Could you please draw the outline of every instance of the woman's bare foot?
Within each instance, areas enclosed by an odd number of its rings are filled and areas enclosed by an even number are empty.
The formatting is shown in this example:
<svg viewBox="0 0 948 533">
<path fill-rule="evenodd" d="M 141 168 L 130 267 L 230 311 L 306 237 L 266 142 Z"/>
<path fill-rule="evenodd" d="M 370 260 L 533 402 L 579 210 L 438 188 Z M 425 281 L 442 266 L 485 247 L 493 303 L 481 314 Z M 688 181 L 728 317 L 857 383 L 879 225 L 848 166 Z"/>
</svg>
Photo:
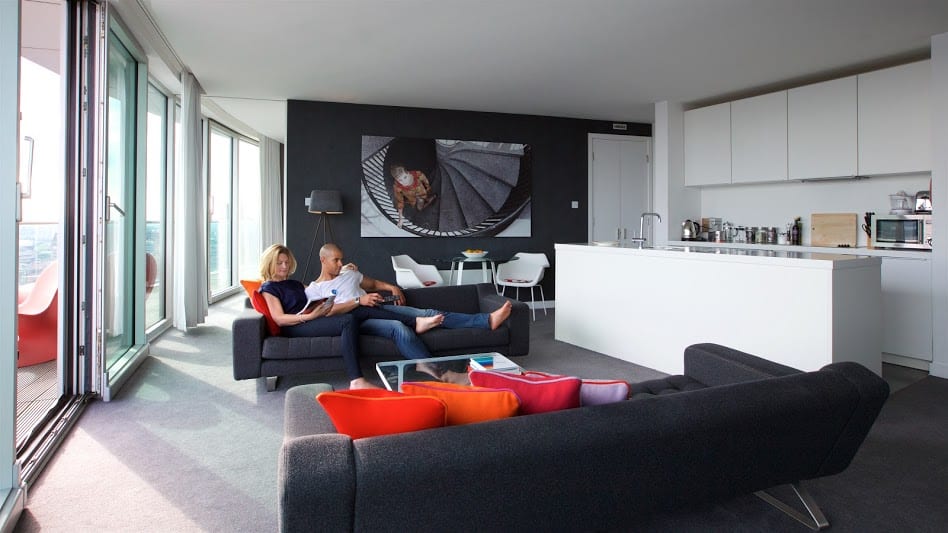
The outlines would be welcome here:
<svg viewBox="0 0 948 533">
<path fill-rule="evenodd" d="M 506 301 L 500 308 L 490 314 L 489 321 L 490 329 L 494 330 L 502 324 L 510 316 L 512 309 L 512 304 L 510 301 Z"/>
<path fill-rule="evenodd" d="M 442 324 L 444 319 L 442 314 L 429 317 L 416 317 L 415 333 L 421 334 Z"/>
<path fill-rule="evenodd" d="M 365 377 L 360 377 L 350 381 L 350 390 L 357 389 L 379 389 L 382 388 L 369 381 Z"/>
</svg>

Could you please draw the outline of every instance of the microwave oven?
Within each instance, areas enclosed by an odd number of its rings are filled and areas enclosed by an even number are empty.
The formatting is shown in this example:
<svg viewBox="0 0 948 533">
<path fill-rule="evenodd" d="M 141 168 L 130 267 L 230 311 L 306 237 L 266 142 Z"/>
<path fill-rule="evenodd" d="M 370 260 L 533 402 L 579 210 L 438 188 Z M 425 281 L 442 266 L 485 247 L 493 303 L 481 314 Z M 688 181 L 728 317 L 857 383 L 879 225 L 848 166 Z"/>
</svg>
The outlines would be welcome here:
<svg viewBox="0 0 948 533">
<path fill-rule="evenodd" d="M 873 215 L 871 219 L 871 231 L 873 239 L 873 247 L 878 248 L 909 249 L 932 250 L 932 214 L 914 214 L 912 215 Z"/>
</svg>

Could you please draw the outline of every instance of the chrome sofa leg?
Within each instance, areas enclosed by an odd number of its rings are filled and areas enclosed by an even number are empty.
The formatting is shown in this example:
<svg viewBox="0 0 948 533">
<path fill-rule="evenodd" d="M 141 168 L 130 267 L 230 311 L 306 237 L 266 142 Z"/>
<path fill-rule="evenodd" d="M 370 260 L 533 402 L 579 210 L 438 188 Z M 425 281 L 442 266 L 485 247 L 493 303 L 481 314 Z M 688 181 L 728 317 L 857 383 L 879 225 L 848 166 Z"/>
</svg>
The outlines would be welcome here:
<svg viewBox="0 0 948 533">
<path fill-rule="evenodd" d="M 277 386 L 278 376 L 268 376 L 264 378 L 265 380 L 266 388 L 267 392 L 273 392 Z"/>
<path fill-rule="evenodd" d="M 764 490 L 753 493 L 763 500 L 806 526 L 812 530 L 817 531 L 827 528 L 829 523 L 814 499 L 810 493 L 804 489 L 799 482 L 790 484 L 797 497 L 803 505 L 809 515 L 807 516 L 801 512 L 768 493 Z"/>
</svg>

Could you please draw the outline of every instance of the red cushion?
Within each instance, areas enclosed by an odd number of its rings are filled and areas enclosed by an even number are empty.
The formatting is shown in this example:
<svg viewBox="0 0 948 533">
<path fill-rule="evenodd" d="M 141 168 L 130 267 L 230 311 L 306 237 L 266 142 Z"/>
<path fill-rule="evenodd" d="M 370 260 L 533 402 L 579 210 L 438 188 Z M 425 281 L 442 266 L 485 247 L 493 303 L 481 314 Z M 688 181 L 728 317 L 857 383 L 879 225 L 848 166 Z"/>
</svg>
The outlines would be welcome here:
<svg viewBox="0 0 948 533">
<path fill-rule="evenodd" d="M 500 372 L 472 370 L 469 375 L 472 385 L 500 389 L 509 389 L 516 393 L 521 402 L 520 414 L 533 414 L 564 409 L 579 407 L 580 403 L 579 393 L 581 385 L 581 380 L 573 377 L 558 377 L 548 378 L 536 376 L 532 377 Z"/>
<path fill-rule="evenodd" d="M 353 439 L 441 427 L 445 425 L 447 408 L 442 400 L 428 396 L 410 396 L 397 392 L 380 389 L 359 389 L 342 391 L 320 393 L 316 398 L 328 415 L 339 433 L 348 435 Z"/>
<path fill-rule="evenodd" d="M 630 394 L 630 387 L 629 383 L 623 380 L 607 380 L 581 379 L 580 402 L 582 406 L 598 405 L 617 402 L 627 400 Z M 550 378 L 551 377 L 561 377 L 551 374 L 534 371 L 528 371 L 523 374 L 528 377 L 535 376 Z"/>
<path fill-rule="evenodd" d="M 447 425 L 458 425 L 485 421 L 516 416 L 520 407 L 520 401 L 513 391 L 437 382 L 404 382 L 400 388 L 406 394 L 418 396 L 430 396 L 443 400 L 447 407 Z"/>
<path fill-rule="evenodd" d="M 253 308 L 265 317 L 270 335 L 275 336 L 280 335 L 281 331 L 280 326 L 275 322 L 271 316 L 269 308 L 262 294 L 258 291 L 254 291 L 251 295 L 251 301 Z"/>
</svg>

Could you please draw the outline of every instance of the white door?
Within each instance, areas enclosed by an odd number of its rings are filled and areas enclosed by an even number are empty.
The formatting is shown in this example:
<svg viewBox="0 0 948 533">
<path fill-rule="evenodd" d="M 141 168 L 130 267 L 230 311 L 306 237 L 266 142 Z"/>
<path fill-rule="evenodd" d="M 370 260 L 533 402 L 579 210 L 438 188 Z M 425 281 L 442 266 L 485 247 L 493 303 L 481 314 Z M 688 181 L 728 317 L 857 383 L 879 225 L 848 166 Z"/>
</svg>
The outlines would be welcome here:
<svg viewBox="0 0 948 533">
<path fill-rule="evenodd" d="M 641 214 L 650 210 L 651 202 L 650 139 L 645 137 L 598 134 L 589 134 L 589 241 L 626 241 L 632 237 L 639 237 Z M 645 234 L 651 242 L 651 225 L 653 221 L 649 220 L 646 224 Z"/>
</svg>

